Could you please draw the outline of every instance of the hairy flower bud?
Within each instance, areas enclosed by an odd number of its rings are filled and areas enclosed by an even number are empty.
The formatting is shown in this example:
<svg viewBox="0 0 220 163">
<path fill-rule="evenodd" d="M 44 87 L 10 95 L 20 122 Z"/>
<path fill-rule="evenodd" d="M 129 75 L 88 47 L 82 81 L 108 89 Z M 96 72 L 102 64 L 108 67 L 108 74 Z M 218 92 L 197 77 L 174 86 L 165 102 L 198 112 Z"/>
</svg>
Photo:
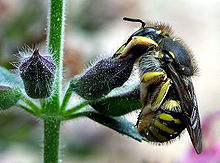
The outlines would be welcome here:
<svg viewBox="0 0 220 163">
<path fill-rule="evenodd" d="M 102 59 L 95 64 L 95 65 L 90 68 L 81 76 L 76 80 L 73 80 L 71 84 L 72 84 L 75 92 L 84 98 L 90 100 L 101 98 L 103 96 L 109 93 L 114 88 L 122 86 L 128 79 L 132 71 L 134 63 L 136 59 L 137 58 L 131 57 L 130 56 L 125 58 L 117 60 L 113 57 L 110 57 Z"/>
<path fill-rule="evenodd" d="M 23 81 L 26 93 L 29 96 L 36 99 L 41 98 L 46 98 L 50 96 L 52 92 L 53 88 L 53 86 L 56 70 L 56 66 L 53 61 L 51 57 L 52 56 L 42 56 L 40 55 L 38 50 L 35 50 L 32 56 L 27 58 L 23 60 L 19 68 L 20 72 L 20 75 Z"/>
</svg>

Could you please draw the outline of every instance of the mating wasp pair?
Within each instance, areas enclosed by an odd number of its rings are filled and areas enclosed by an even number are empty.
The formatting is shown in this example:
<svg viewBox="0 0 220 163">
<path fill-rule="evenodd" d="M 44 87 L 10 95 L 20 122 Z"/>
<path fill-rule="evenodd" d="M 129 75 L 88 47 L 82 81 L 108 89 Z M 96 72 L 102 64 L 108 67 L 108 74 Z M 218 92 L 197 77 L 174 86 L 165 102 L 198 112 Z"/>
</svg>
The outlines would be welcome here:
<svg viewBox="0 0 220 163">
<path fill-rule="evenodd" d="M 189 50 L 181 40 L 173 36 L 171 28 L 163 24 L 156 24 L 146 25 L 146 23 L 139 19 L 128 18 L 126 16 L 123 20 L 134 22 L 139 22 L 142 24 L 141 28 L 132 34 L 128 39 L 116 52 L 113 56 L 118 60 L 130 56 L 136 56 L 139 64 L 140 80 L 140 95 L 143 106 L 137 122 L 138 131 L 141 136 L 146 137 L 149 141 L 162 143 L 167 142 L 179 136 L 182 131 L 187 128 L 189 134 L 193 145 L 198 154 L 202 152 L 202 136 L 197 101 L 191 78 L 196 72 L 197 68 L 193 58 Z"/>
</svg>

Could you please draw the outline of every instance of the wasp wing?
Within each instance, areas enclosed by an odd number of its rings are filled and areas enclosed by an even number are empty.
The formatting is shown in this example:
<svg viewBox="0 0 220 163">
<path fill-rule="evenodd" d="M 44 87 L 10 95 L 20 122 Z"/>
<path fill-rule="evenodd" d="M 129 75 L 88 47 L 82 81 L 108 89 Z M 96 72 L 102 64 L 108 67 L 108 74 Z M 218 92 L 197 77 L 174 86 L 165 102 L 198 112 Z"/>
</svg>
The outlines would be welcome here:
<svg viewBox="0 0 220 163">
<path fill-rule="evenodd" d="M 188 91 L 192 102 L 192 104 L 187 104 L 190 105 L 186 108 L 189 109 L 193 110 L 192 111 L 190 115 L 192 116 L 188 117 L 187 118 L 186 122 L 188 123 L 187 128 L 188 131 L 190 135 L 192 141 L 197 153 L 200 154 L 202 151 L 202 134 L 200 122 L 200 117 L 199 115 L 197 101 L 196 96 L 195 94 L 193 85 L 191 79 L 189 82 L 189 87 Z M 189 106 L 191 105 L 191 107 Z"/>
<path fill-rule="evenodd" d="M 169 63 L 168 65 L 167 63 L 168 72 L 174 85 L 180 100 L 181 106 L 183 113 L 183 118 L 190 136 L 192 143 L 197 153 L 200 154 L 202 151 L 202 135 L 200 121 L 196 96 L 195 94 L 193 85 L 191 79 L 189 79 L 185 77 L 181 77 L 175 69 L 171 63 Z"/>
</svg>

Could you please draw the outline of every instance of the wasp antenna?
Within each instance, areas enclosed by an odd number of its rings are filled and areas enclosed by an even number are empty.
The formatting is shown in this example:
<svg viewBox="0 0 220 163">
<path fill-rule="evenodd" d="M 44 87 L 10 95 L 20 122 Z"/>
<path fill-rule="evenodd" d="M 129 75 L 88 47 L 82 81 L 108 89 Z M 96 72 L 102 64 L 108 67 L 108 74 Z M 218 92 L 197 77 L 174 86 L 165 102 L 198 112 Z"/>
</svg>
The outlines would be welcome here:
<svg viewBox="0 0 220 163">
<path fill-rule="evenodd" d="M 146 24 L 145 22 L 140 19 L 134 18 L 124 17 L 123 20 L 127 21 L 136 22 L 140 22 L 140 24 L 141 22 L 143 29 Z"/>
</svg>

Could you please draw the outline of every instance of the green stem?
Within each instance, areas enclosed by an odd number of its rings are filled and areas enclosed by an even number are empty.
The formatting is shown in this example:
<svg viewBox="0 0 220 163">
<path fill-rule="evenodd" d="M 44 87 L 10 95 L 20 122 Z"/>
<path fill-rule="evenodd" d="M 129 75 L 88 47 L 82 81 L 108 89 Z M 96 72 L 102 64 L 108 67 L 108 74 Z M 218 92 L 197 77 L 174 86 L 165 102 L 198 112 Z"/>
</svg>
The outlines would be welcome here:
<svg viewBox="0 0 220 163">
<path fill-rule="evenodd" d="M 44 163 L 58 163 L 59 157 L 59 146 L 60 126 L 61 122 L 58 117 L 61 115 L 60 108 L 60 101 L 62 94 L 62 85 L 63 53 L 63 48 L 64 26 L 64 8 L 65 0 L 49 0 L 48 25 L 47 45 L 49 54 L 52 54 L 53 59 L 56 65 L 56 75 L 54 88 L 54 92 L 51 98 L 43 100 L 40 102 L 45 116 L 44 121 Z"/>
<path fill-rule="evenodd" d="M 65 21 L 64 14 L 64 8 L 65 0 L 49 0 L 49 12 L 48 27 L 47 44 L 48 50 L 52 55 L 52 56 L 57 68 L 54 93 L 51 98 L 52 99 L 46 100 L 43 101 L 45 102 L 41 102 L 46 110 L 47 113 L 55 113 L 59 112 L 60 106 L 60 99 L 62 91 L 62 79 L 63 59 L 63 55 L 64 25 L 64 19 Z M 49 108 L 47 107 L 50 106 Z"/>
<path fill-rule="evenodd" d="M 75 88 L 77 87 L 78 81 L 77 77 L 74 77 L 70 82 L 68 86 L 68 88 L 65 94 L 62 105 L 61 106 L 61 111 L 63 112 L 65 110 L 71 96 Z"/>
<path fill-rule="evenodd" d="M 71 87 L 70 86 L 67 90 L 63 100 L 63 102 L 61 106 L 61 111 L 64 111 L 65 110 L 71 96 L 73 92 Z"/>
<path fill-rule="evenodd" d="M 23 109 L 24 110 L 34 116 L 36 116 L 36 114 L 32 109 L 25 106 L 19 103 L 17 103 L 16 106 L 18 106 L 18 107 Z"/>
<path fill-rule="evenodd" d="M 59 144 L 60 128 L 60 124 L 61 122 L 55 118 L 49 118 L 45 120 L 44 121 L 44 163 L 58 163 L 59 157 Z"/>
<path fill-rule="evenodd" d="M 21 98 L 21 100 L 27 104 L 27 105 L 31 107 L 34 112 L 39 112 L 40 110 L 38 106 L 33 103 L 30 99 L 23 95 Z"/>
<path fill-rule="evenodd" d="M 79 110 L 89 104 L 89 101 L 85 101 L 76 106 L 70 109 L 65 112 L 65 115 L 69 115 Z"/>
<path fill-rule="evenodd" d="M 81 117 L 86 117 L 87 114 L 91 114 L 89 112 L 85 111 L 86 112 L 82 112 L 70 114 L 63 117 L 64 122 L 65 121 L 70 120 Z"/>
</svg>

